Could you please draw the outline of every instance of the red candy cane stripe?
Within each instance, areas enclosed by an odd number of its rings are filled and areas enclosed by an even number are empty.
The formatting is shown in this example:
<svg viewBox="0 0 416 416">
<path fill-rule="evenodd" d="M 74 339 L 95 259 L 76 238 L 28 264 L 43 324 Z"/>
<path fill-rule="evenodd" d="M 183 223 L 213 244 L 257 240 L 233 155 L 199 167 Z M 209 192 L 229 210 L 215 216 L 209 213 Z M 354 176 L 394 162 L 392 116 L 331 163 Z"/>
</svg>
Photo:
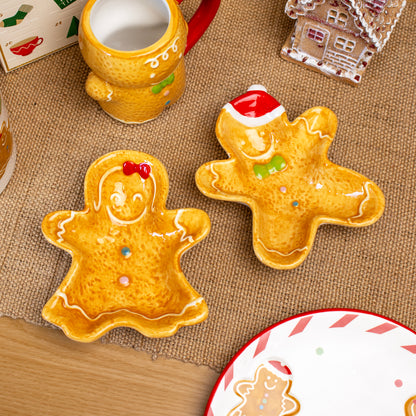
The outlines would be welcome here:
<svg viewBox="0 0 416 416">
<path fill-rule="evenodd" d="M 234 376 L 234 367 L 232 364 L 227 371 L 224 377 L 224 390 L 226 390 L 230 384 Z"/>
<path fill-rule="evenodd" d="M 412 353 L 412 354 L 416 354 L 416 345 L 411 345 L 407 346 L 403 346 L 400 348 L 402 348 Z"/>
<path fill-rule="evenodd" d="M 376 334 L 380 334 L 380 335 L 390 331 L 396 328 L 397 326 L 397 325 L 390 323 L 385 323 L 370 329 L 365 332 L 368 332 Z"/>
<path fill-rule="evenodd" d="M 269 339 L 270 335 L 270 331 L 267 332 L 259 338 L 258 342 L 253 358 L 255 357 L 265 350 L 267 346 Z"/>
<path fill-rule="evenodd" d="M 346 314 L 331 326 L 329 327 L 332 328 L 343 328 L 350 324 L 353 320 L 359 316 L 358 314 Z"/>
<path fill-rule="evenodd" d="M 312 318 L 312 316 L 308 316 L 310 317 L 305 317 L 300 319 L 295 327 L 290 334 L 289 337 L 296 335 L 304 331 L 307 326 L 311 320 Z"/>
</svg>

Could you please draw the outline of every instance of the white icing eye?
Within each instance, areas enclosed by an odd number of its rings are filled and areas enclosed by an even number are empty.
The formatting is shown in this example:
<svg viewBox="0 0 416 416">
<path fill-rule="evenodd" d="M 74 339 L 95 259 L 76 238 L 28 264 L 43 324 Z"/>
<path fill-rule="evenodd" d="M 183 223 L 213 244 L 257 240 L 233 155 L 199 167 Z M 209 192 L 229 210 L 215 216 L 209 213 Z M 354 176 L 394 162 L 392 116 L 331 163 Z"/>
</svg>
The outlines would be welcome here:
<svg viewBox="0 0 416 416">
<path fill-rule="evenodd" d="M 114 205 L 118 207 L 124 205 L 127 196 L 126 195 L 124 191 L 124 187 L 122 183 L 117 181 L 114 185 L 114 191 L 110 198 Z"/>
<path fill-rule="evenodd" d="M 277 383 L 278 381 L 278 379 L 275 379 L 274 382 Z"/>
<path fill-rule="evenodd" d="M 267 376 L 267 380 L 270 380 L 272 378 L 269 376 Z"/>
</svg>

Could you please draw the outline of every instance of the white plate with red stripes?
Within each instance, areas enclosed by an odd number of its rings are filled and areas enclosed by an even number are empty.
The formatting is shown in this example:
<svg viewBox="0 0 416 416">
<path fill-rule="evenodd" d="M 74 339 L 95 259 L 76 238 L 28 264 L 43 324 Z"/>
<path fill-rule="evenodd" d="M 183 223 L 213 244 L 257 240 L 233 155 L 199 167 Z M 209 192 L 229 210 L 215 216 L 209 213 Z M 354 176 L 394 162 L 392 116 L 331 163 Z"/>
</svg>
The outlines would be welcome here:
<svg viewBox="0 0 416 416">
<path fill-rule="evenodd" d="M 217 381 L 206 408 L 205 416 L 287 416 L 291 415 L 308 416 L 416 416 L 416 333 L 399 323 L 378 315 L 362 311 L 341 309 L 310 312 L 287 319 L 263 331 L 242 348 L 230 362 Z M 279 403 L 273 403 L 273 381 L 286 386 L 280 394 Z"/>
</svg>

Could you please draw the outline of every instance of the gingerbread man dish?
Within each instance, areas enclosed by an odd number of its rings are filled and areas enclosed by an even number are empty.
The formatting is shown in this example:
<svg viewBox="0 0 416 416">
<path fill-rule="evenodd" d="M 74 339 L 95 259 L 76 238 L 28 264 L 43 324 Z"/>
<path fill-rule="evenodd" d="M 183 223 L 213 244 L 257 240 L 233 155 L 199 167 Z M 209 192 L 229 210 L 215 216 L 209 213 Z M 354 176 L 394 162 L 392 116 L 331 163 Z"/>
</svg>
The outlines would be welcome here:
<svg viewBox="0 0 416 416">
<path fill-rule="evenodd" d="M 310 252 L 318 226 L 323 223 L 338 224 L 353 227 L 367 226 L 373 223 L 382 215 L 385 203 L 383 194 L 376 184 L 362 175 L 333 163 L 327 159 L 327 151 L 336 133 L 337 118 L 329 108 L 317 107 L 307 110 L 293 122 L 289 121 L 283 107 L 259 85 L 254 85 L 247 92 L 224 106 L 217 121 L 216 132 L 219 141 L 230 157 L 226 160 L 208 162 L 198 169 L 196 176 L 197 186 L 204 195 L 215 199 L 245 203 L 253 211 L 253 244 L 256 255 L 264 264 L 277 269 L 290 269 L 299 266 Z"/>
<path fill-rule="evenodd" d="M 149 337 L 164 337 L 173 335 L 180 327 L 199 323 L 207 317 L 208 309 L 204 299 L 190 286 L 180 268 L 180 258 L 185 251 L 203 239 L 210 231 L 210 222 L 206 213 L 196 209 L 166 210 L 165 205 L 169 187 L 167 174 L 163 165 L 152 156 L 138 152 L 124 150 L 108 154 L 95 161 L 88 169 L 85 180 L 85 207 L 83 211 L 57 211 L 46 216 L 42 224 L 42 231 L 50 242 L 70 253 L 72 257 L 72 266 L 58 289 L 45 306 L 42 313 L 43 318 L 61 328 L 67 336 L 75 340 L 85 342 L 94 341 L 112 328 L 123 326 L 134 328 Z"/>
</svg>

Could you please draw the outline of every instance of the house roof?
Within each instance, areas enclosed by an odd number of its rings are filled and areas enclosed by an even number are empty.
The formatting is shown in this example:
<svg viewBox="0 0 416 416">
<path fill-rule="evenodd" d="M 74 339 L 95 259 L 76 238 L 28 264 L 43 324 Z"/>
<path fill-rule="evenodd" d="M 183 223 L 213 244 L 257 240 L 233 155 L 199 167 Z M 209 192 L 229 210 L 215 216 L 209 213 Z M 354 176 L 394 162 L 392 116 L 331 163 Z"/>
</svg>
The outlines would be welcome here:
<svg viewBox="0 0 416 416">
<path fill-rule="evenodd" d="M 348 7 L 350 14 L 354 17 L 355 25 L 361 31 L 360 35 L 372 43 L 380 51 L 383 47 L 389 38 L 391 33 L 395 26 L 406 3 L 406 0 L 340 0 L 344 5 Z M 305 15 L 314 10 L 317 5 L 323 4 L 326 0 L 288 0 L 286 6 L 285 10 L 289 17 L 296 19 L 300 15 Z"/>
</svg>

